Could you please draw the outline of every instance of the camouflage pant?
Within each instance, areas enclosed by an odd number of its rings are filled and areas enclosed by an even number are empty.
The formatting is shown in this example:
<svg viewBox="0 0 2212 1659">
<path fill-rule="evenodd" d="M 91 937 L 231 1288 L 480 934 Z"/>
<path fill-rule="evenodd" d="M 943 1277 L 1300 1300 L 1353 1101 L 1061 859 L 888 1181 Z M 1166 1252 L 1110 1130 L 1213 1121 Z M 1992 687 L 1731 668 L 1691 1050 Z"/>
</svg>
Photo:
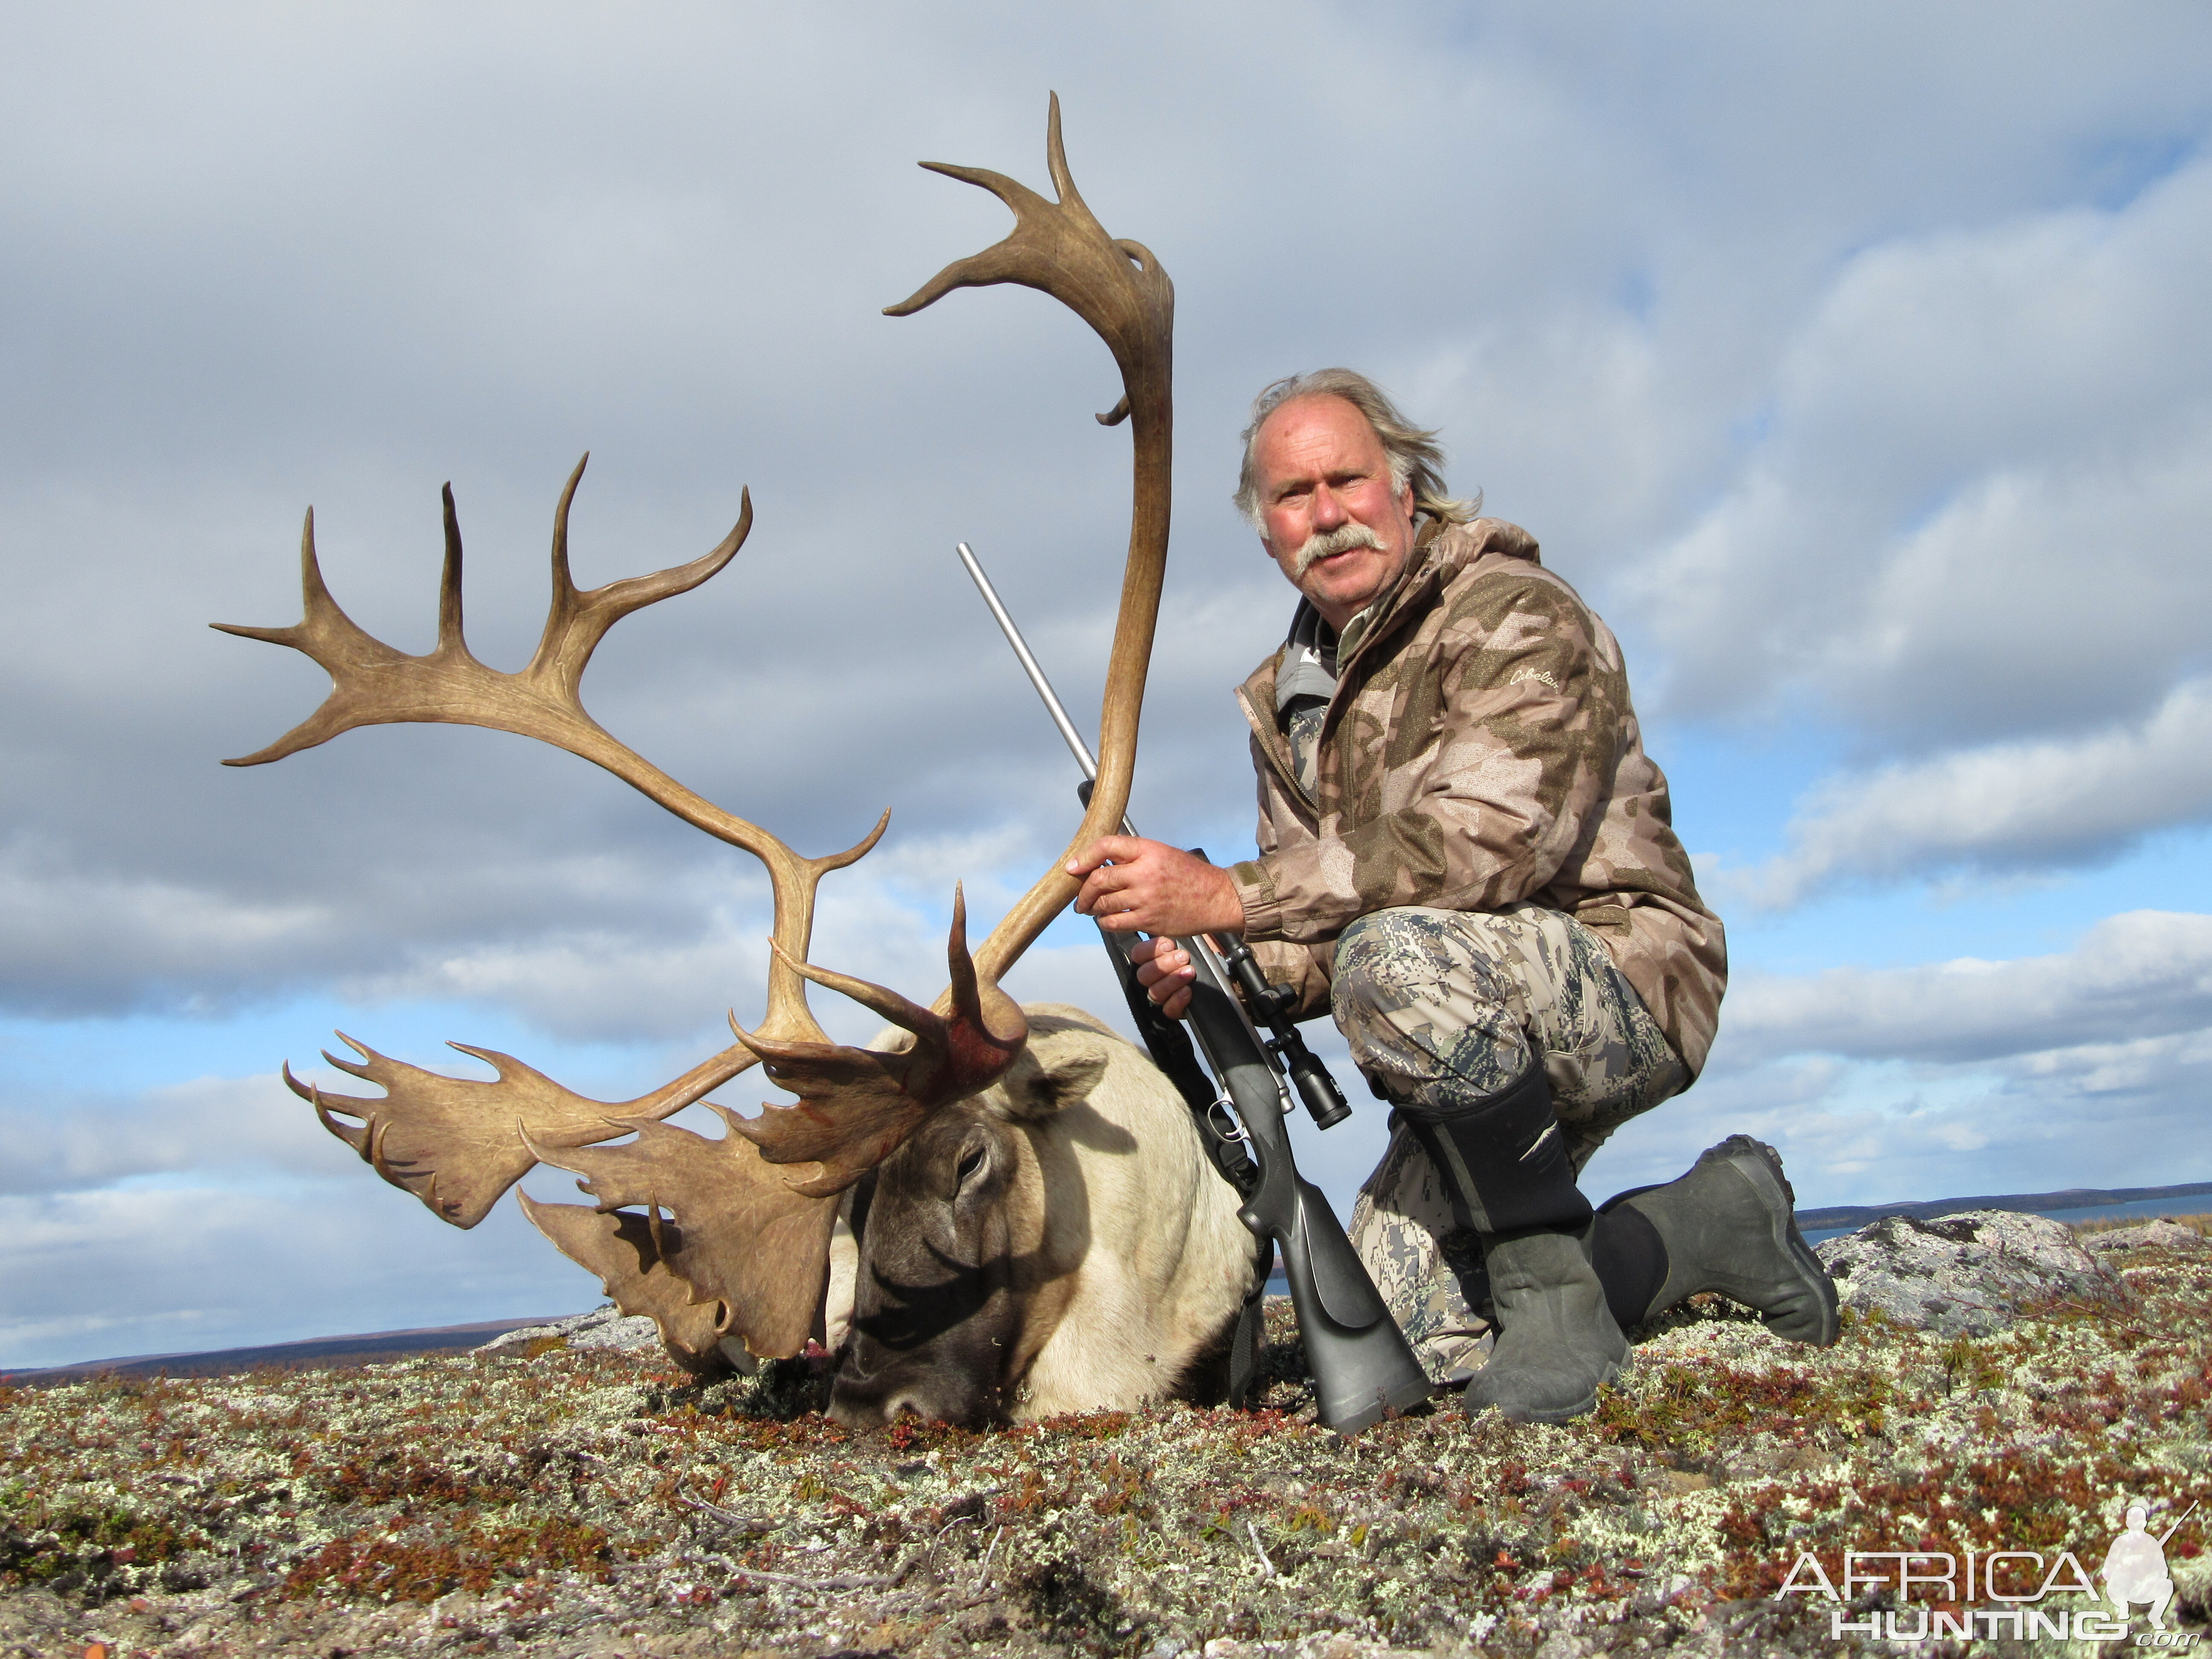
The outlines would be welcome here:
<svg viewBox="0 0 2212 1659">
<path fill-rule="evenodd" d="M 1333 976 L 1333 1012 L 1358 1066 L 1390 1098 L 1437 1108 L 1470 1107 L 1509 1085 L 1540 1059 L 1577 1172 L 1617 1127 L 1682 1089 L 1689 1075 L 1596 935 L 1563 913 L 1520 903 L 1494 914 L 1407 908 L 1381 910 L 1357 920 L 1340 938 Z M 1449 1194 L 1410 1129 L 1394 1117 L 1390 1145 L 1355 1202 L 1350 1229 L 1354 1245 L 1432 1378 L 1455 1381 L 1479 1368 L 1487 1325 L 1470 1304 L 1468 1285 L 1480 1276 L 1480 1243 L 1454 1225 Z"/>
</svg>

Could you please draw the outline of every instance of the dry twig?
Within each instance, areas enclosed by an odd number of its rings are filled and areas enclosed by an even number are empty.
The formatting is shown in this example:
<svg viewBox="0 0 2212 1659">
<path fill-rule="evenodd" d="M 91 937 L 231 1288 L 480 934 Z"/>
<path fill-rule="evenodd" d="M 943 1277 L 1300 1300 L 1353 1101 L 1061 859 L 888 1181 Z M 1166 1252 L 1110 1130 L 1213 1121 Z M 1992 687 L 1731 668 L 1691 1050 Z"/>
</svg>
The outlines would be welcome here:
<svg viewBox="0 0 2212 1659">
<path fill-rule="evenodd" d="M 771 1532 L 784 1525 L 783 1522 L 748 1516 L 722 1508 L 709 1502 L 678 1493 L 675 1499 L 680 1505 L 697 1510 L 726 1525 L 742 1530 L 763 1533 Z"/>
</svg>

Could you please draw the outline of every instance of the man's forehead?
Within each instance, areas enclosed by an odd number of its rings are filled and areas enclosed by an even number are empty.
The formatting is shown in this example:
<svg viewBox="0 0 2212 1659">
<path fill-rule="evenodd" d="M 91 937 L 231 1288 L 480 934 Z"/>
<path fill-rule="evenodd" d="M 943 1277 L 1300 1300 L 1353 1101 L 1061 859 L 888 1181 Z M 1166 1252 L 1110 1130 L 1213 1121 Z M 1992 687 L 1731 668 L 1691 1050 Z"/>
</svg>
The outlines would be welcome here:
<svg viewBox="0 0 2212 1659">
<path fill-rule="evenodd" d="M 1334 393 L 1313 393 L 1290 399 L 1268 414 L 1255 438 L 1255 450 L 1278 452 L 1287 443 L 1304 447 L 1318 439 L 1344 438 L 1380 454 L 1383 446 L 1365 415 L 1351 401 Z"/>
</svg>

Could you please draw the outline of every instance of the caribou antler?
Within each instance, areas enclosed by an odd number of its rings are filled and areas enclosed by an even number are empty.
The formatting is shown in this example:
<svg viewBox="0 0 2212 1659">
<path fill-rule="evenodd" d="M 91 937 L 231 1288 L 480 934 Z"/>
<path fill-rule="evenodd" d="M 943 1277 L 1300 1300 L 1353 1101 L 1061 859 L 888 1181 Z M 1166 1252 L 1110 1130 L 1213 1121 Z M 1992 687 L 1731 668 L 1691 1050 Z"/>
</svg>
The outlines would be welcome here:
<svg viewBox="0 0 2212 1659">
<path fill-rule="evenodd" d="M 884 831 L 888 812 L 856 848 L 805 859 L 768 831 L 712 805 L 615 739 L 583 709 L 579 686 L 592 650 L 622 615 L 698 586 L 728 563 L 751 526 L 749 492 L 737 526 L 718 548 L 689 564 L 580 593 L 569 574 L 566 532 L 582 461 L 562 491 L 555 521 L 550 617 L 532 662 L 513 675 L 489 669 L 470 653 L 463 632 L 461 539 L 450 486 L 443 493 L 446 550 L 437 647 L 422 657 L 405 654 L 366 634 L 337 605 L 319 572 L 310 511 L 302 540 L 303 621 L 288 628 L 216 627 L 301 650 L 331 672 L 333 690 L 311 718 L 265 749 L 228 764 L 264 764 L 365 724 L 405 722 L 467 723 L 538 738 L 599 763 L 684 820 L 759 857 L 769 873 L 775 906 L 766 1012 L 757 1029 L 662 1087 L 619 1107 L 579 1096 L 510 1055 L 453 1044 L 493 1066 L 495 1081 L 449 1078 L 400 1062 L 345 1037 L 362 1060 L 330 1062 L 386 1090 L 383 1099 L 330 1095 L 284 1071 L 285 1082 L 380 1176 L 456 1226 L 471 1227 L 541 1158 L 580 1169 L 581 1147 L 634 1133 L 637 1143 L 594 1156 L 610 1171 L 692 1170 L 660 1200 L 641 1198 L 627 1184 L 599 1209 L 646 1201 L 653 1258 L 640 1257 L 630 1221 L 579 1221 L 576 1206 L 528 1205 L 528 1214 L 556 1243 L 659 1322 L 672 1354 L 707 1364 L 696 1305 L 719 1305 L 714 1328 L 739 1334 L 760 1354 L 795 1352 L 805 1339 L 823 1274 L 837 1193 L 891 1150 L 929 1110 L 988 1085 L 1018 1053 L 1026 1028 L 1008 998 L 966 973 L 967 994 L 950 1020 L 926 1014 L 879 988 L 805 964 L 819 879 L 866 854 Z M 803 1097 L 757 1132 L 798 1170 L 772 1169 L 742 1134 L 716 1144 L 659 1122 L 766 1056 Z M 831 1043 L 805 1003 L 808 976 L 883 1008 L 896 1001 L 921 1040 L 910 1052 L 884 1056 Z M 656 1216 L 680 1198 L 688 1243 L 661 1254 Z M 957 974 L 969 963 L 957 893 L 951 953 Z"/>
<path fill-rule="evenodd" d="M 444 1076 L 386 1056 L 340 1031 L 339 1037 L 363 1058 L 357 1063 L 323 1051 L 331 1066 L 384 1088 L 384 1098 L 336 1095 L 295 1078 L 285 1063 L 283 1081 L 313 1106 L 325 1129 L 350 1146 L 384 1180 L 416 1196 L 439 1218 L 463 1229 L 474 1227 L 536 1161 L 514 1126 L 522 1123 L 529 1138 L 548 1146 L 569 1146 L 602 1141 L 629 1132 L 614 1125 L 617 1119 L 665 1116 L 694 1102 L 752 1060 L 750 1050 L 725 1051 L 646 1096 L 626 1103 L 604 1103 L 578 1095 L 509 1054 L 459 1043 L 447 1045 L 489 1063 L 497 1075 L 493 1082 Z"/>
<path fill-rule="evenodd" d="M 312 507 L 306 517 L 301 549 L 303 621 L 284 629 L 212 623 L 218 630 L 294 647 L 321 665 L 334 680 L 331 694 L 309 719 L 259 752 L 223 763 L 241 766 L 272 763 L 362 725 L 407 722 L 469 724 L 538 738 L 599 764 L 690 824 L 760 859 L 769 873 L 775 904 L 775 939 L 793 958 L 803 960 L 810 935 L 816 886 L 823 874 L 854 862 L 873 847 L 889 820 L 887 812 L 865 840 L 843 853 L 805 859 L 765 830 L 716 807 L 615 739 L 584 710 L 580 679 L 596 646 L 617 621 L 637 609 L 696 587 L 726 567 L 750 532 L 750 490 L 742 493 L 740 520 L 720 544 L 688 564 L 579 593 L 570 576 L 567 536 L 571 506 L 589 455 L 570 474 L 556 508 L 551 556 L 552 596 L 544 632 L 529 665 L 514 674 L 490 670 L 469 652 L 463 629 L 461 537 L 450 484 L 442 492 L 446 554 L 440 595 L 438 644 L 427 655 L 410 656 L 374 639 L 346 617 L 325 585 L 316 553 Z M 820 1038 L 796 973 L 778 963 L 770 969 L 768 1024 L 795 1039 Z M 728 1051 L 732 1066 L 718 1083 L 753 1063 L 742 1047 Z"/>
<path fill-rule="evenodd" d="M 886 988 L 802 963 L 791 964 L 805 978 L 852 997 L 915 1036 L 909 1048 L 889 1053 L 822 1044 L 780 1042 L 738 1030 L 739 1041 L 763 1056 L 769 1078 L 801 1097 L 800 1105 L 784 1108 L 764 1103 L 762 1116 L 732 1125 L 775 1164 L 817 1162 L 823 1172 L 811 1181 L 793 1182 L 793 1192 L 833 1197 L 882 1161 L 932 1110 L 986 1089 L 1011 1066 L 1026 1042 L 1028 1026 L 1019 1006 L 993 982 L 979 978 L 966 946 L 964 900 L 957 886 L 947 953 L 951 976 L 949 1018 L 920 1006 Z"/>
<path fill-rule="evenodd" d="M 1023 1012 L 1000 989 L 978 979 L 966 948 L 963 901 L 957 888 L 947 955 L 954 984 L 951 1017 L 941 1017 L 878 985 L 793 963 L 803 976 L 853 997 L 915 1036 L 907 1050 L 885 1053 L 823 1043 L 785 1043 L 738 1030 L 739 1041 L 763 1056 L 769 1076 L 802 1096 L 797 1107 L 769 1105 L 752 1121 L 712 1105 L 730 1132 L 716 1141 L 651 1119 L 630 1118 L 614 1127 L 638 1134 L 628 1146 L 552 1147 L 525 1135 L 536 1159 L 585 1176 L 580 1186 L 599 1200 L 596 1210 L 522 1200 L 526 1215 L 565 1253 L 595 1273 L 624 1311 L 653 1314 L 672 1352 L 685 1364 L 708 1364 L 696 1304 L 713 1307 L 715 1334 L 738 1337 L 760 1357 L 792 1355 L 805 1340 L 823 1289 L 838 1194 L 883 1160 L 933 1109 L 984 1089 L 1010 1066 L 1028 1037 Z M 822 1171 L 811 1179 L 793 1178 L 787 1166 L 812 1163 Z M 679 1302 L 671 1283 L 690 1287 Z"/>
<path fill-rule="evenodd" d="M 576 1095 L 506 1054 L 466 1048 L 500 1073 L 494 1083 L 442 1078 L 353 1044 L 362 1060 L 331 1063 L 386 1088 L 384 1100 L 329 1096 L 285 1074 L 331 1132 L 446 1219 L 470 1226 L 537 1159 L 585 1172 L 598 1208 L 525 1203 L 532 1219 L 566 1252 L 599 1273 L 625 1308 L 653 1313 L 678 1358 L 707 1362 L 703 1310 L 759 1355 L 797 1352 L 820 1300 L 837 1194 L 891 1151 L 929 1111 L 990 1085 L 1021 1053 L 1026 1025 L 996 982 L 1078 890 L 1060 865 L 1121 822 L 1129 794 L 1139 716 L 1164 566 L 1170 507 L 1172 286 L 1147 249 L 1109 237 L 1078 194 L 1064 158 L 1056 95 L 1049 108 L 1048 160 L 1057 202 L 983 169 L 923 165 L 992 191 L 1016 213 L 1016 228 L 1001 243 L 946 269 L 890 315 L 911 314 L 956 288 L 1018 282 L 1057 297 L 1084 318 L 1114 351 L 1125 392 L 1102 423 L 1133 420 L 1134 478 L 1131 538 L 1102 716 L 1097 783 L 1077 837 L 969 959 L 958 892 L 948 951 L 954 981 L 932 1012 L 880 987 L 805 964 L 818 880 L 869 851 L 889 818 L 848 852 L 811 860 L 692 793 L 609 735 L 581 707 L 580 681 L 593 649 L 612 623 L 633 610 L 697 586 L 726 565 L 750 531 L 750 495 L 724 544 L 693 562 L 580 594 L 568 576 L 567 522 L 582 461 L 562 491 L 553 533 L 553 601 L 537 653 L 518 674 L 492 672 L 471 656 L 462 635 L 461 541 L 450 487 L 443 493 L 447 551 L 436 648 L 412 657 L 374 640 L 347 618 L 322 581 L 309 512 L 302 539 L 303 621 L 289 628 L 216 627 L 301 650 L 331 673 L 333 690 L 307 721 L 236 766 L 272 762 L 357 726 L 406 720 L 473 724 L 542 739 L 603 766 L 686 821 L 763 860 L 776 900 L 767 1009 L 760 1025 L 726 1050 L 623 1109 Z M 759 1060 L 800 1102 L 747 1121 L 715 1107 L 731 1132 L 717 1142 L 659 1122 Z M 889 1054 L 830 1044 L 805 1002 L 809 979 L 858 999 L 915 1036 L 906 1051 Z M 629 1133 L 629 1146 L 592 1146 Z"/>
<path fill-rule="evenodd" d="M 928 161 L 923 167 L 991 191 L 1016 214 L 1016 228 L 1000 243 L 949 266 L 886 315 L 909 316 L 955 289 L 1012 283 L 1038 289 L 1073 308 L 1109 345 L 1121 372 L 1125 395 L 1101 423 L 1133 417 L 1134 476 L 1131 538 L 1102 713 L 1099 769 L 1085 816 L 1069 847 L 998 924 L 970 963 L 956 897 L 954 981 L 935 1006 L 953 1016 L 953 1027 L 883 988 L 809 969 L 780 948 L 781 964 L 854 997 L 917 1035 L 908 1068 L 866 1052 L 739 1031 L 739 1039 L 769 1060 L 771 1077 L 802 1098 L 799 1108 L 770 1109 L 743 1130 L 771 1161 L 818 1161 L 824 1173 L 795 1190 L 835 1192 L 879 1159 L 954 1087 L 971 1093 L 991 1084 L 1020 1054 L 1021 1038 L 993 1036 L 988 1010 L 1014 1006 L 997 988 L 999 980 L 1079 890 L 1062 866 L 1098 836 L 1118 830 L 1128 800 L 1142 698 L 1164 570 L 1170 507 L 1172 283 L 1147 248 L 1109 237 L 1078 193 L 1064 155 L 1056 93 L 1049 104 L 1047 158 L 1056 203 L 995 172 Z M 954 1027 L 980 1035 L 963 1042 L 950 1035 Z"/>
<path fill-rule="evenodd" d="M 793 1355 L 806 1339 L 823 1295 L 838 1194 L 890 1153 L 931 1111 L 988 1087 L 1022 1050 L 1028 1028 L 1019 1008 L 996 987 L 979 981 L 967 954 L 963 902 L 957 888 L 947 953 L 955 984 L 951 1016 L 941 1017 L 878 985 L 793 962 L 798 974 L 859 1000 L 915 1035 L 908 1050 L 884 1053 L 817 1042 L 785 1042 L 736 1030 L 740 1043 L 763 1057 L 769 1077 L 802 1096 L 799 1106 L 764 1105 L 761 1117 L 747 1121 L 710 1103 L 730 1133 L 714 1141 L 646 1116 L 605 1120 L 601 1132 L 554 1146 L 524 1128 L 525 1157 L 585 1176 L 580 1186 L 599 1200 L 596 1210 L 522 1200 L 525 1214 L 564 1253 L 597 1274 L 623 1311 L 653 1316 L 672 1356 L 696 1370 L 715 1363 L 701 1322 L 763 1357 Z M 610 1146 L 585 1144 L 635 1131 L 635 1142 Z"/>
<path fill-rule="evenodd" d="M 656 1286 L 652 1267 L 659 1264 L 687 1287 L 688 1304 L 714 1310 L 716 1334 L 740 1337 L 751 1352 L 765 1358 L 796 1355 L 808 1338 L 826 1283 L 837 1199 L 795 1194 L 787 1170 L 768 1164 L 741 1130 L 744 1121 L 720 1106 L 710 1106 L 732 1132 L 715 1140 L 651 1118 L 623 1121 L 618 1131 L 637 1134 L 629 1144 L 563 1149 L 533 1143 L 531 1149 L 542 1161 L 580 1174 L 601 1214 L 640 1206 L 653 1255 L 634 1270 L 607 1236 L 586 1230 L 583 1206 L 525 1204 L 526 1214 L 566 1253 L 598 1273 L 625 1310 L 652 1313 L 661 1323 L 665 1339 L 684 1330 L 668 1291 Z M 662 1224 L 663 1211 L 673 1217 L 674 1229 Z M 618 1278 L 610 1266 L 636 1275 Z"/>
<path fill-rule="evenodd" d="M 1133 517 L 1124 580 L 1104 692 L 1097 780 L 1085 816 L 1069 847 L 994 930 L 976 954 L 976 968 L 985 981 L 997 981 L 1079 890 L 1062 866 L 1101 836 L 1117 833 L 1128 802 L 1142 699 L 1164 570 L 1170 509 L 1173 286 L 1153 255 L 1139 242 L 1110 238 L 1079 194 L 1065 160 L 1056 93 L 1049 103 L 1047 164 L 1058 200 L 1052 203 L 1001 173 L 928 161 L 924 167 L 988 190 L 1014 211 L 1017 225 L 1000 244 L 947 267 L 907 300 L 885 310 L 891 316 L 912 315 L 956 288 L 1012 283 L 1042 290 L 1073 309 L 1109 346 L 1121 374 L 1125 393 L 1113 410 L 1097 418 L 1108 426 L 1132 418 L 1134 451 Z"/>
<path fill-rule="evenodd" d="M 718 1345 L 726 1317 L 725 1305 L 718 1300 L 695 1301 L 692 1285 L 670 1267 L 663 1249 L 681 1250 L 684 1240 L 680 1228 L 660 1222 L 657 1211 L 647 1214 L 599 1211 L 582 1206 L 542 1204 L 523 1193 L 517 1195 L 525 1214 L 562 1252 L 595 1274 L 623 1314 L 653 1317 L 669 1355 L 696 1376 L 721 1373 L 727 1363 Z"/>
</svg>

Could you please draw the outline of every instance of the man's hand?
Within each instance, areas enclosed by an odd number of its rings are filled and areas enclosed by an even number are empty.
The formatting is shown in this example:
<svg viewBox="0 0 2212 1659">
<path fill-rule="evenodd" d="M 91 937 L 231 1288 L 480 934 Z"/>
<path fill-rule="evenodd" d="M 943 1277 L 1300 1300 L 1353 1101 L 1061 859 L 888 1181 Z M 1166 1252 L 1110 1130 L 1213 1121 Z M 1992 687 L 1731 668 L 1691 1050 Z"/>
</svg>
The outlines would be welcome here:
<svg viewBox="0 0 2212 1659">
<path fill-rule="evenodd" d="M 1188 1005 L 1196 972 L 1188 953 L 1173 938 L 1141 939 L 1130 948 L 1136 977 L 1152 1001 L 1170 1018 L 1181 1018 Z"/>
<path fill-rule="evenodd" d="M 1239 931 L 1243 925 L 1243 909 L 1230 875 L 1199 857 L 1158 842 L 1136 837 L 1111 836 L 1102 838 L 1065 866 L 1067 874 L 1084 878 L 1073 906 L 1079 913 L 1094 916 L 1107 931 L 1185 936 L 1216 930 Z"/>
<path fill-rule="evenodd" d="M 1140 838 L 1109 836 L 1066 866 L 1068 874 L 1085 878 L 1074 904 L 1079 912 L 1092 915 L 1109 932 L 1146 932 L 1160 936 L 1138 941 L 1130 949 L 1139 982 L 1169 1017 L 1180 1017 L 1187 1006 L 1196 969 L 1174 937 L 1218 931 L 1242 931 L 1243 905 L 1227 873 L 1188 853 Z"/>
</svg>

